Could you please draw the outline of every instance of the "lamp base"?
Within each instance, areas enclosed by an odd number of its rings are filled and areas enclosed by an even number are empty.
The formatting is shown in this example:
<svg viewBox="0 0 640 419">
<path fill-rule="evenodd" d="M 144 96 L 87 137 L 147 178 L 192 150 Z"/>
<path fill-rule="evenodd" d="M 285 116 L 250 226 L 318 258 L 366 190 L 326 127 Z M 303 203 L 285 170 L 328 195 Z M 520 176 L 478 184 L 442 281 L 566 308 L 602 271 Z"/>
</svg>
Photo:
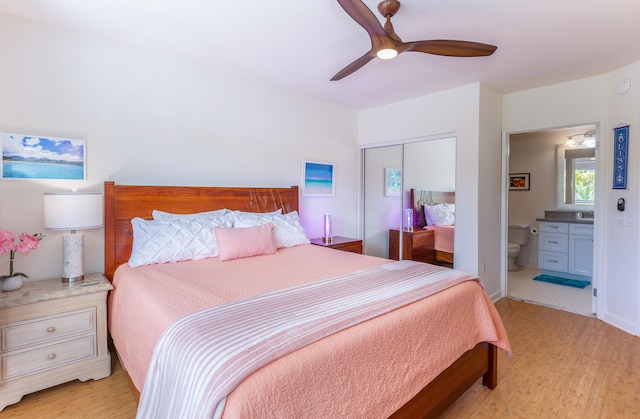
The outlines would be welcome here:
<svg viewBox="0 0 640 419">
<path fill-rule="evenodd" d="M 64 277 L 64 275 L 61 279 L 63 283 L 70 283 L 79 282 L 84 280 L 84 275 L 79 275 L 81 276 L 69 277 Z"/>
<path fill-rule="evenodd" d="M 81 232 L 77 234 L 63 234 L 63 262 L 62 283 L 70 283 L 83 280 L 84 278 L 83 254 L 84 240 L 84 236 Z"/>
</svg>

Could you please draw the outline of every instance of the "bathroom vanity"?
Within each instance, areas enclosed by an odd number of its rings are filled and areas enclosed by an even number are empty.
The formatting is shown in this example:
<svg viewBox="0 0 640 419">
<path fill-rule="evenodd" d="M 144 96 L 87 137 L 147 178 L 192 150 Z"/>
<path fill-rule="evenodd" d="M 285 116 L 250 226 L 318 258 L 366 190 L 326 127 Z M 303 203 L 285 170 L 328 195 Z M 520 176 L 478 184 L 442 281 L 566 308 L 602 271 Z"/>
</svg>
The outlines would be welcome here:
<svg viewBox="0 0 640 419">
<path fill-rule="evenodd" d="M 591 282 L 593 273 L 593 221 L 583 219 L 555 221 L 549 221 L 545 218 L 545 221 L 539 221 L 538 262 L 540 273 L 554 276 Z"/>
</svg>

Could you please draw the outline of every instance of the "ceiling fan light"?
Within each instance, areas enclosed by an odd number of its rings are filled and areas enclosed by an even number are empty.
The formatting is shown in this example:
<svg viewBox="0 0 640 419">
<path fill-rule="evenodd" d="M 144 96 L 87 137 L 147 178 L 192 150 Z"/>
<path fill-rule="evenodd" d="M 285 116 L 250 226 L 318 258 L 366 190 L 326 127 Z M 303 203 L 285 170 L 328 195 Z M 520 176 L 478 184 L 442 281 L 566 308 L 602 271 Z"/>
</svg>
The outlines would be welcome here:
<svg viewBox="0 0 640 419">
<path fill-rule="evenodd" d="M 386 48 L 380 50 L 376 52 L 377 57 L 381 59 L 388 60 L 394 58 L 398 55 L 398 52 L 394 49 L 390 48 Z"/>
</svg>

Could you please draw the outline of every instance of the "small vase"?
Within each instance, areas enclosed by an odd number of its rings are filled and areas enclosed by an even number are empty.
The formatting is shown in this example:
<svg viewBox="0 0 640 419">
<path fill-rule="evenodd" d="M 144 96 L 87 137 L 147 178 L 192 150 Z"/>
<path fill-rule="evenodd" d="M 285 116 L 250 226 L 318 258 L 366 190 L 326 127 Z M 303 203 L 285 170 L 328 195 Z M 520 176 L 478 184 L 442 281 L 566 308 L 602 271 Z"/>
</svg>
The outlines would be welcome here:
<svg viewBox="0 0 640 419">
<path fill-rule="evenodd" d="M 5 292 L 13 291 L 20 289 L 23 285 L 23 280 L 21 275 L 14 276 L 3 278 L 0 282 L 0 289 Z"/>
</svg>

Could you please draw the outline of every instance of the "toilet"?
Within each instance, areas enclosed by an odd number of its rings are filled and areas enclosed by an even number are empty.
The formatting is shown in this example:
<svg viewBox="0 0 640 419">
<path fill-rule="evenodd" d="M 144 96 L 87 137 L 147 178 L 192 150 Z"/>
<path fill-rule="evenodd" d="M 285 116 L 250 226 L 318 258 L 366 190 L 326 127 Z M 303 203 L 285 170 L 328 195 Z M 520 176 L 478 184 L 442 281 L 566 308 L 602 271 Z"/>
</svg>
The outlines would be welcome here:
<svg viewBox="0 0 640 419">
<path fill-rule="evenodd" d="M 530 226 L 525 224 L 510 224 L 508 227 L 508 270 L 513 271 L 522 269 L 522 267 L 516 264 L 516 259 L 521 250 L 521 246 L 527 245 L 529 241 Z"/>
</svg>

